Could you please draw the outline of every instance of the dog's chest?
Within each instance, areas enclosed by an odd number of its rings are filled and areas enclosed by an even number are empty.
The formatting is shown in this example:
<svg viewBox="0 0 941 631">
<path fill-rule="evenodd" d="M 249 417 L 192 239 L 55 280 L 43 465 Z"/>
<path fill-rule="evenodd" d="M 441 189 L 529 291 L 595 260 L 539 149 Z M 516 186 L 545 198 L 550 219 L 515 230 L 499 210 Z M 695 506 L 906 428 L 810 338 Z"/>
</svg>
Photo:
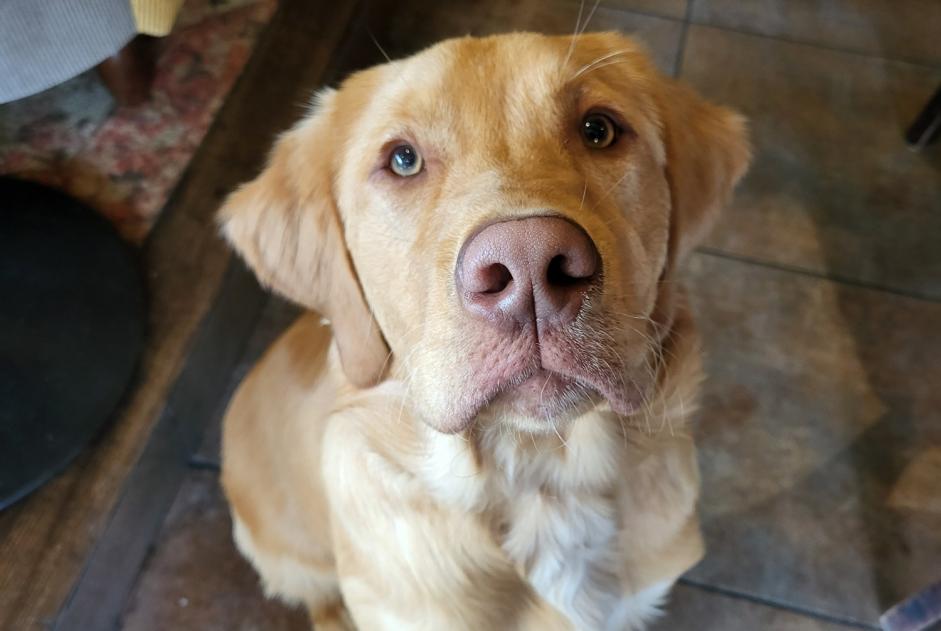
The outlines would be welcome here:
<svg viewBox="0 0 941 631">
<path fill-rule="evenodd" d="M 493 528 L 498 545 L 539 595 L 565 614 L 577 629 L 601 629 L 623 594 L 617 570 L 620 557 L 617 547 L 619 523 L 617 491 L 622 475 L 619 464 L 623 461 L 623 441 L 601 417 L 583 419 L 561 445 L 542 444 L 499 433 L 481 436 L 475 456 L 470 441 L 451 437 L 430 436 L 425 482 L 437 499 L 466 513 L 479 515 Z"/>
<path fill-rule="evenodd" d="M 574 619 L 584 621 L 601 619 L 616 597 L 618 581 L 615 568 L 617 523 L 616 511 L 611 498 L 591 495 L 556 497 L 539 491 L 521 494 L 509 500 L 504 509 L 501 547 L 526 577 L 534 589 L 551 603 Z"/>
<path fill-rule="evenodd" d="M 620 583 L 617 573 L 617 537 L 619 522 L 615 491 L 616 477 L 615 469 L 604 466 L 606 455 L 601 445 L 596 445 L 600 450 L 592 464 L 597 465 L 593 470 L 587 463 L 577 463 L 579 470 L 556 453 L 528 453 L 524 462 L 510 462 L 504 458 L 519 458 L 521 454 L 496 454 L 497 466 L 490 481 L 499 500 L 494 509 L 498 514 L 500 545 L 538 593 L 569 617 L 580 628 L 603 628 L 603 623 L 620 597 Z M 570 450 L 567 458 L 586 456 Z"/>
</svg>

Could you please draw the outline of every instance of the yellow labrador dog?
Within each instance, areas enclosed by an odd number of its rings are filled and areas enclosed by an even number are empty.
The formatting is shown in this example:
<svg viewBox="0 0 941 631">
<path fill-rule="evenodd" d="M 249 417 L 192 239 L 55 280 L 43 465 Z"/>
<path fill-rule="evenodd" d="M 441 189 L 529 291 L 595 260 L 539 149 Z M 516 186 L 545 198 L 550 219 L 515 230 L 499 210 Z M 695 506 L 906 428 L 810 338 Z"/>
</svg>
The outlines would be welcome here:
<svg viewBox="0 0 941 631">
<path fill-rule="evenodd" d="M 696 514 L 699 475 L 687 423 L 700 383 L 700 351 L 676 272 L 748 166 L 749 151 L 743 119 L 658 73 L 635 41 L 611 33 L 566 37 L 520 34 L 448 40 L 414 56 L 354 74 L 336 90 L 321 91 L 309 115 L 279 140 L 263 174 L 230 196 L 219 218 L 226 237 L 268 286 L 318 313 L 302 317 L 271 349 L 243 383 L 225 419 L 223 483 L 232 507 L 236 543 L 258 570 L 267 594 L 306 606 L 317 629 L 641 630 L 656 614 L 675 579 L 703 555 Z"/>
</svg>

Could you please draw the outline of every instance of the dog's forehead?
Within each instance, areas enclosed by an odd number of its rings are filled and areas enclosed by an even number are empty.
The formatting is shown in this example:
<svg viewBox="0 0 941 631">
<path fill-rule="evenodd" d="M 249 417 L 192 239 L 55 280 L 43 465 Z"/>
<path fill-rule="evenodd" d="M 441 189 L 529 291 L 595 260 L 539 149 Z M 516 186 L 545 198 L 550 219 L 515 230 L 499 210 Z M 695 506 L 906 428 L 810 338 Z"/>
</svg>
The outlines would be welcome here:
<svg viewBox="0 0 941 631">
<path fill-rule="evenodd" d="M 526 167 L 537 154 L 544 160 L 566 160 L 564 128 L 587 110 L 595 106 L 619 108 L 627 123 L 644 138 L 656 139 L 658 126 L 655 108 L 650 107 L 649 88 L 656 75 L 641 47 L 620 34 L 604 33 L 576 37 L 522 33 L 478 38 L 469 37 L 445 41 L 408 58 L 385 64 L 354 75 L 339 89 L 334 127 L 343 135 L 342 169 L 353 179 L 363 177 L 394 143 L 404 142 L 416 145 L 426 159 L 450 166 L 457 177 L 498 168 L 504 172 Z"/>
<path fill-rule="evenodd" d="M 466 38 L 448 41 L 429 50 L 426 59 L 421 54 L 414 59 L 416 72 L 425 74 L 433 84 L 452 94 L 466 96 L 475 95 L 485 100 L 538 100 L 553 96 L 563 82 L 562 66 L 566 61 L 558 41 L 553 38 L 529 35 L 489 37 L 484 39 Z"/>
<path fill-rule="evenodd" d="M 576 37 L 517 33 L 480 38 L 468 37 L 444 41 L 411 57 L 380 66 L 360 76 L 348 86 L 362 108 L 359 112 L 366 136 L 387 140 L 415 128 L 448 130 L 452 142 L 463 127 L 477 139 L 490 128 L 531 131 L 541 125 L 552 126 L 585 93 L 625 96 L 629 93 L 642 96 L 652 74 L 644 51 L 631 40 L 618 34 L 602 33 Z"/>
<path fill-rule="evenodd" d="M 451 125 L 457 118 L 470 122 L 497 116 L 509 122 L 536 112 L 546 114 L 545 107 L 553 107 L 564 84 L 562 66 L 564 55 L 555 39 L 539 36 L 502 36 L 482 39 L 468 38 L 449 40 L 401 62 L 401 68 L 389 68 L 396 79 L 385 84 L 379 99 L 398 106 L 403 116 L 413 115 L 427 122 L 439 121 Z"/>
</svg>

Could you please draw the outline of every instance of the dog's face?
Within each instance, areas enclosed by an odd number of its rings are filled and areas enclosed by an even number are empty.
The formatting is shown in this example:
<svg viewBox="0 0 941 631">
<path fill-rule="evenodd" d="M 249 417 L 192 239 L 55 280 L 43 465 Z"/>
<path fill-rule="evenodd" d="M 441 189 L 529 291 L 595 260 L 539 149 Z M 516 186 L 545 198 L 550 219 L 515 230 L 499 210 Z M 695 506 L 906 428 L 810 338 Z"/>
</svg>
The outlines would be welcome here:
<svg viewBox="0 0 941 631">
<path fill-rule="evenodd" d="M 346 374 L 360 386 L 381 379 L 388 366 L 405 381 L 415 410 L 433 427 L 449 433 L 493 419 L 532 431 L 551 431 L 591 406 L 608 406 L 618 414 L 632 413 L 656 387 L 658 358 L 672 318 L 672 270 L 698 239 L 747 166 L 748 150 L 742 119 L 660 76 L 632 41 L 616 34 L 585 35 L 577 38 L 518 34 L 479 39 L 448 40 L 415 56 L 355 74 L 336 91 L 324 92 L 311 115 L 279 141 L 266 172 L 231 196 L 221 214 L 225 233 L 266 283 L 331 319 Z"/>
</svg>

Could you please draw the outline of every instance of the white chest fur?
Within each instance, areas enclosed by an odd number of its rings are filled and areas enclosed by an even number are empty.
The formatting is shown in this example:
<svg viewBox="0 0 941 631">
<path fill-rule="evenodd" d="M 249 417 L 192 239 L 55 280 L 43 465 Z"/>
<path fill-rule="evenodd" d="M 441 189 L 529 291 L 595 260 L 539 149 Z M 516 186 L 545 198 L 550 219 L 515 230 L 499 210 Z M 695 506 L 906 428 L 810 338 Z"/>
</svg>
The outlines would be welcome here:
<svg viewBox="0 0 941 631">
<path fill-rule="evenodd" d="M 555 496 L 538 492 L 525 492 L 512 499 L 506 507 L 507 530 L 501 546 L 509 557 L 522 569 L 535 591 L 565 614 L 581 629 L 602 629 L 620 597 L 616 548 L 617 518 L 612 499 L 589 494 L 574 496 Z"/>
<path fill-rule="evenodd" d="M 644 628 L 644 623 L 659 613 L 658 607 L 671 586 L 668 582 L 634 594 L 622 571 L 625 561 L 618 535 L 623 522 L 619 513 L 619 485 L 624 484 L 622 467 L 628 447 L 613 421 L 601 412 L 578 419 L 565 437 L 529 438 L 498 431 L 485 432 L 472 444 L 465 438 L 434 436 L 426 471 L 436 494 L 444 501 L 461 505 L 463 509 L 485 513 L 499 528 L 500 546 L 537 593 L 570 619 L 576 629 L 621 631 Z"/>
</svg>

